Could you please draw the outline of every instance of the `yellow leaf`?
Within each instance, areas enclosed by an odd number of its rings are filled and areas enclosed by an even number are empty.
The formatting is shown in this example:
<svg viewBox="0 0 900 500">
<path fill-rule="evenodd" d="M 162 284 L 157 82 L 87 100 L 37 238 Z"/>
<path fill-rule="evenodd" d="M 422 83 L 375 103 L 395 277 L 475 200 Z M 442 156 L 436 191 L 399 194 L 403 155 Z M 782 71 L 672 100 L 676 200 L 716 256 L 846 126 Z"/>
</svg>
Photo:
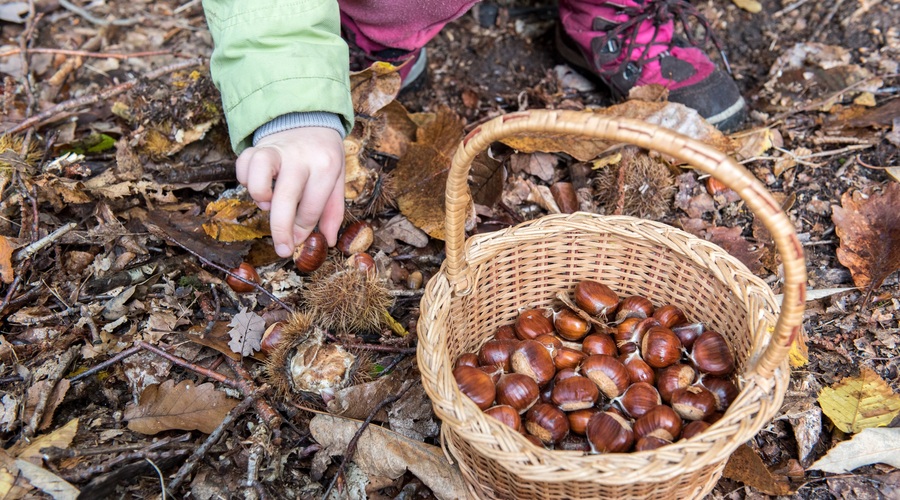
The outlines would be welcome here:
<svg viewBox="0 0 900 500">
<path fill-rule="evenodd" d="M 58 448 L 65 449 L 69 447 L 77 432 L 79 423 L 78 419 L 73 419 L 63 426 L 48 434 L 43 435 L 34 440 L 15 454 L 19 459 L 26 460 L 38 465 L 42 465 L 42 458 L 41 449 L 53 446 Z"/>
<path fill-rule="evenodd" d="M 754 0 L 732 0 L 735 5 L 747 11 L 755 14 L 762 10 L 762 5 L 758 1 Z"/>
<path fill-rule="evenodd" d="M 877 104 L 874 95 L 870 92 L 864 92 L 855 98 L 853 102 L 858 105 L 862 106 L 871 107 L 875 107 Z"/>
<path fill-rule="evenodd" d="M 254 202 L 232 199 L 224 199 L 210 203 L 206 208 L 206 215 L 211 219 L 202 225 L 205 232 L 211 237 L 224 242 L 246 241 L 268 236 L 269 232 L 268 217 L 258 209 Z"/>
<path fill-rule="evenodd" d="M 9 284 L 14 280 L 14 270 L 12 262 L 12 253 L 13 249 L 12 245 L 6 237 L 0 235 L 0 281 Z"/>
<path fill-rule="evenodd" d="M 806 365 L 809 361 L 808 348 L 805 341 L 805 334 L 801 334 L 793 343 L 789 351 L 789 359 L 791 367 L 798 368 Z"/>
<path fill-rule="evenodd" d="M 845 432 L 856 433 L 866 428 L 886 426 L 900 413 L 900 395 L 895 394 L 889 385 L 871 369 L 863 368 L 859 376 L 845 378 L 832 387 L 823 389 L 819 394 L 818 401 L 823 411 L 839 429 Z"/>
</svg>

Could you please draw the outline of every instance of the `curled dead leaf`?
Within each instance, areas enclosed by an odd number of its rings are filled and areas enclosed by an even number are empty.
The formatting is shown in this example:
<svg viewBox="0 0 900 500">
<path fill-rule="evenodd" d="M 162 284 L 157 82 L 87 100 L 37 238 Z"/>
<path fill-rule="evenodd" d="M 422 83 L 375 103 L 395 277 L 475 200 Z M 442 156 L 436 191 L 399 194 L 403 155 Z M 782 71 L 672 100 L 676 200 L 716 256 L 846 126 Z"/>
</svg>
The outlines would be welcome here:
<svg viewBox="0 0 900 500">
<path fill-rule="evenodd" d="M 156 384 L 147 387 L 141 395 L 139 405 L 129 405 L 124 412 L 124 419 L 128 421 L 128 429 L 144 434 L 154 434 L 172 429 L 189 430 L 198 430 L 208 434 L 214 431 L 238 402 L 215 388 L 211 382 L 198 385 L 188 379 L 176 384 L 171 378 L 160 385 Z"/>
</svg>

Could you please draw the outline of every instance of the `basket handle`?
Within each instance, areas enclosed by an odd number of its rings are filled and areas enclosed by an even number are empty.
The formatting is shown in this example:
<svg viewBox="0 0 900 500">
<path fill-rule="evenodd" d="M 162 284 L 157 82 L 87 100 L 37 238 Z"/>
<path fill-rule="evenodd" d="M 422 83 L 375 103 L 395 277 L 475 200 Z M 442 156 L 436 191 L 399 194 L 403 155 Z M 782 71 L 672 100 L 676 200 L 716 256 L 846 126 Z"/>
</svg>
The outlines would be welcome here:
<svg viewBox="0 0 900 500">
<path fill-rule="evenodd" d="M 554 110 L 532 110 L 500 116 L 480 125 L 465 137 L 453 157 L 448 177 L 445 199 L 446 210 L 445 229 L 446 274 L 455 293 L 465 293 L 472 284 L 464 257 L 465 221 L 471 201 L 467 181 L 470 167 L 477 154 L 485 150 L 495 141 L 525 133 L 564 134 L 631 144 L 668 155 L 689 164 L 719 180 L 738 193 L 755 215 L 759 217 L 772 236 L 783 261 L 784 275 L 783 300 L 771 341 L 755 366 L 756 374 L 769 379 L 787 355 L 792 343 L 799 335 L 805 303 L 806 268 L 803 249 L 792 224 L 777 202 L 759 180 L 727 155 L 707 145 L 671 130 L 637 120 L 605 116 L 589 112 Z"/>
</svg>

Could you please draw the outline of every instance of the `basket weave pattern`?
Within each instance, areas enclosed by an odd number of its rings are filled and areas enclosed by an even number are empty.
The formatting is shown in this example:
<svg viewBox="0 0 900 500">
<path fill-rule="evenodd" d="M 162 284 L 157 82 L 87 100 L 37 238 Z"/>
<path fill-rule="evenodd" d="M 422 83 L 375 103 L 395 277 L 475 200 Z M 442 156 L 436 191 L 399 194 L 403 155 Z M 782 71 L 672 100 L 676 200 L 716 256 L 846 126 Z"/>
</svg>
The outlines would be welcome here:
<svg viewBox="0 0 900 500">
<path fill-rule="evenodd" d="M 423 384 L 442 423 L 442 441 L 457 461 L 474 495 L 485 498 L 700 498 L 713 488 L 730 454 L 777 414 L 790 378 L 786 354 L 802 318 L 804 269 L 802 253 L 790 223 L 751 175 L 720 153 L 668 131 L 634 121 L 605 118 L 584 112 L 536 111 L 498 118 L 473 131 L 457 152 L 447 185 L 447 259 L 441 271 L 429 282 L 421 304 L 418 357 Z M 461 353 L 475 351 L 503 324 L 512 324 L 520 308 L 551 305 L 559 292 L 568 292 L 583 279 L 596 279 L 623 295 L 644 295 L 656 304 L 670 303 L 681 307 L 691 320 L 703 321 L 724 335 L 735 353 L 741 393 L 720 421 L 698 436 L 653 451 L 597 455 L 547 450 L 534 446 L 517 433 L 482 412 L 459 392 L 452 374 L 453 361 Z M 583 213 L 549 216 L 502 231 L 465 240 L 462 225 L 469 202 L 465 180 L 472 157 L 500 136 L 544 131 L 623 140 L 677 157 L 713 174 L 740 193 L 773 234 L 785 265 L 784 305 L 780 311 L 768 286 L 721 248 L 667 225 L 629 217 L 607 217 Z"/>
</svg>

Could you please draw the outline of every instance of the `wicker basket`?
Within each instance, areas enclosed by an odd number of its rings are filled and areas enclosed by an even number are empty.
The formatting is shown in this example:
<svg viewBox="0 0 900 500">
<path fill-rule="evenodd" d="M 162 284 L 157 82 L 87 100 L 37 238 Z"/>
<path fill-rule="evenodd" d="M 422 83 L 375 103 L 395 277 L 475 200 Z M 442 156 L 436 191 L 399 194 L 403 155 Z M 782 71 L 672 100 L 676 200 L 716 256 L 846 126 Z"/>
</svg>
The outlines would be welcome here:
<svg viewBox="0 0 900 500">
<path fill-rule="evenodd" d="M 506 115 L 483 124 L 466 137 L 453 158 L 446 191 L 446 259 L 440 272 L 429 282 L 422 300 L 419 327 L 418 362 L 425 388 L 442 423 L 442 442 L 458 463 L 473 495 L 484 498 L 537 499 L 590 498 L 701 498 L 714 487 L 730 454 L 774 417 L 781 404 L 789 380 L 788 351 L 800 328 L 804 302 L 805 264 L 802 250 L 792 225 L 770 194 L 752 175 L 721 152 L 669 130 L 633 120 L 610 118 L 587 112 L 557 111 L 531 111 Z M 551 305 L 557 292 L 570 290 L 580 279 L 598 279 L 621 294 L 641 294 L 658 303 L 678 304 L 691 319 L 706 322 L 728 339 L 736 355 L 741 393 L 721 419 L 702 434 L 653 451 L 598 455 L 539 449 L 509 428 L 484 414 L 459 391 L 451 371 L 454 359 L 461 353 L 477 350 L 501 325 L 512 323 L 520 307 Z M 784 266 L 784 299 L 780 310 L 769 287 L 721 248 L 664 224 L 624 216 L 614 217 L 583 213 L 549 216 L 498 232 L 465 239 L 464 222 L 470 202 L 466 178 L 474 156 L 501 138 L 526 135 L 535 136 L 573 135 L 633 144 L 678 158 L 713 176 L 736 191 L 766 226 L 774 238 Z"/>
</svg>

